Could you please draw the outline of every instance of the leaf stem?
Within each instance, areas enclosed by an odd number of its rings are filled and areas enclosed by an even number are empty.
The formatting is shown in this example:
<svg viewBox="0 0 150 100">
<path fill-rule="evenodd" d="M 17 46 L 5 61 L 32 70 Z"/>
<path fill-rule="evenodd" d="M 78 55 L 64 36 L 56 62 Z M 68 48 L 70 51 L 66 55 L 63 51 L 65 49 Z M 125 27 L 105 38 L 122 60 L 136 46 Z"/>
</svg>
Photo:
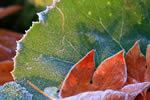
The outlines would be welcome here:
<svg viewBox="0 0 150 100">
<path fill-rule="evenodd" d="M 109 29 L 108 31 L 102 22 L 100 17 L 99 25 L 100 24 L 108 34 L 108 36 L 109 34 L 112 39 L 113 40 L 119 45 L 121 49 L 124 49 L 122 45 L 121 45 L 119 41 L 114 38 L 109 31 Z"/>
<path fill-rule="evenodd" d="M 56 6 L 55 6 L 58 11 L 59 11 L 62 16 L 62 30 L 64 33 L 64 27 L 65 21 L 64 14 L 60 8 Z"/>
<path fill-rule="evenodd" d="M 45 93 L 33 84 L 29 81 L 27 81 L 28 84 L 36 90 L 51 100 L 55 100 L 55 99 Z"/>
</svg>

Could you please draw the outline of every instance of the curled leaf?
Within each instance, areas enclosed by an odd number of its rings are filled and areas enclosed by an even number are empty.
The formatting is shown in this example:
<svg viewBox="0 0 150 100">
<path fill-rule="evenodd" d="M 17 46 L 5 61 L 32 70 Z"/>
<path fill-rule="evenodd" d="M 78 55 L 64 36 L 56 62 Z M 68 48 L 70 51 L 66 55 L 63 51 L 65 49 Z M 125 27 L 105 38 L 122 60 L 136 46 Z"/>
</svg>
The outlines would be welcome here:
<svg viewBox="0 0 150 100">
<path fill-rule="evenodd" d="M 115 91 L 111 90 L 108 90 L 104 91 L 96 91 L 86 92 L 73 96 L 62 99 L 59 100 L 126 100 L 124 99 L 128 98 L 128 94 L 127 94 L 123 92 Z"/>
<path fill-rule="evenodd" d="M 131 98 L 128 100 L 134 100 L 136 96 L 143 92 L 146 88 L 150 87 L 150 82 L 142 82 L 144 83 L 140 83 L 128 85 L 122 88 L 121 91 L 124 92 L 128 93 L 129 94 L 129 98 Z"/>
<path fill-rule="evenodd" d="M 62 99 L 60 100 L 134 100 L 137 95 L 141 93 L 144 89 L 150 86 L 150 82 L 145 82 L 143 83 L 131 84 L 124 87 L 119 91 L 110 90 L 100 91 L 94 91 L 81 93 L 77 95 L 69 97 Z"/>
</svg>

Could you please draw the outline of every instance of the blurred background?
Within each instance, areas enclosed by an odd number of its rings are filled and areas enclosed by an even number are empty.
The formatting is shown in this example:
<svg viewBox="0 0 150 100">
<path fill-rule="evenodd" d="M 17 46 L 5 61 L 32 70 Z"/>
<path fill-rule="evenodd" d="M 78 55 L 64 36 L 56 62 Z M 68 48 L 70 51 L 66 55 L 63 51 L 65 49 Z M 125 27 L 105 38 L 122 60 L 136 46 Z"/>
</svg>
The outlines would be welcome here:
<svg viewBox="0 0 150 100">
<path fill-rule="evenodd" d="M 37 21 L 38 19 L 37 15 L 36 13 L 41 11 L 45 9 L 46 5 L 47 4 L 51 4 L 51 1 L 53 0 L 0 0 L 0 8 L 4 8 L 9 7 L 14 5 L 18 5 L 23 7 L 23 9 L 17 11 L 9 15 L 4 17 L 5 18 L 0 18 L 0 28 L 3 28 L 15 31 L 15 32 L 24 33 L 25 33 L 25 30 L 28 30 L 32 23 L 32 21 Z"/>
</svg>

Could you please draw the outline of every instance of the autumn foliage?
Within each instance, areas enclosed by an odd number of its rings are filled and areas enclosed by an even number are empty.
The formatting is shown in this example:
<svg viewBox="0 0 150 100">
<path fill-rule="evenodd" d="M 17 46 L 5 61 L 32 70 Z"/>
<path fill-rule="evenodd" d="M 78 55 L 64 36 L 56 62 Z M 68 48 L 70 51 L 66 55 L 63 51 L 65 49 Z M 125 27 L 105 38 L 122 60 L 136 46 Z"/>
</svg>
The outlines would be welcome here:
<svg viewBox="0 0 150 100">
<path fill-rule="evenodd" d="M 128 98 L 128 100 L 135 100 L 133 99 L 140 100 L 148 100 L 149 96 L 148 87 L 149 89 L 150 83 L 150 63 L 149 65 L 150 59 L 150 46 L 147 47 L 146 60 L 145 58 L 141 52 L 140 49 L 139 45 L 139 41 L 137 41 L 133 47 L 129 50 L 125 58 L 124 57 L 124 51 L 122 51 L 107 59 L 100 64 L 96 70 L 97 71 L 94 71 L 95 67 L 94 62 L 94 55 L 95 51 L 93 50 L 91 51 L 82 59 L 75 65 L 73 67 L 70 71 L 66 77 L 60 90 L 60 97 L 64 98 L 76 95 L 77 95 L 77 97 L 83 96 L 79 93 L 81 93 L 92 91 L 105 91 L 110 92 L 106 95 L 102 94 L 98 94 L 101 95 L 106 96 L 107 99 L 104 100 L 125 100 L 125 98 Z M 92 94 L 89 93 L 88 95 L 95 95 L 91 93 Z M 118 93 L 117 95 L 115 92 L 116 90 Z M 114 91 L 110 91 L 110 89 L 112 90 Z M 86 93 L 85 94 L 82 95 L 86 95 Z M 125 96 L 128 95 L 128 97 Z M 123 92 L 124 94 L 121 93 Z"/>
<path fill-rule="evenodd" d="M 96 100 L 98 99 L 103 100 L 149 100 L 150 96 L 150 92 L 148 90 L 150 86 L 150 45 L 147 46 L 146 58 L 142 53 L 141 53 L 139 45 L 139 41 L 137 41 L 134 45 L 127 53 L 125 57 L 124 56 L 125 51 L 123 50 L 116 54 L 110 57 L 104 61 L 96 68 L 95 67 L 94 56 L 95 50 L 91 50 L 87 55 L 76 64 L 75 64 L 69 72 L 62 84 L 59 94 L 60 98 L 66 100 L 81 100 L 78 98 L 82 98 L 83 100 L 87 100 L 90 98 Z M 9 31 L 5 29 L 0 29 L 0 85 L 2 85 L 7 82 L 12 81 L 14 81 L 13 77 L 11 73 L 14 68 L 14 65 L 13 58 L 16 54 L 16 41 L 20 40 L 22 36 L 15 32 Z M 7 8 L 0 8 L 0 19 L 22 9 L 24 7 L 18 6 L 11 6 Z"/>
<path fill-rule="evenodd" d="M 13 58 L 16 54 L 16 45 L 17 45 L 16 41 L 20 40 L 22 36 L 22 35 L 17 33 L 17 32 L 10 31 L 5 29 L 0 28 L 0 85 L 2 85 L 7 82 L 12 81 L 14 80 L 12 74 L 10 72 L 13 70 L 14 66 Z M 23 8 L 22 6 L 14 5 L 15 6 L 10 6 L 6 8 L 0 8 L 0 19 L 1 19 L 22 9 Z"/>
</svg>

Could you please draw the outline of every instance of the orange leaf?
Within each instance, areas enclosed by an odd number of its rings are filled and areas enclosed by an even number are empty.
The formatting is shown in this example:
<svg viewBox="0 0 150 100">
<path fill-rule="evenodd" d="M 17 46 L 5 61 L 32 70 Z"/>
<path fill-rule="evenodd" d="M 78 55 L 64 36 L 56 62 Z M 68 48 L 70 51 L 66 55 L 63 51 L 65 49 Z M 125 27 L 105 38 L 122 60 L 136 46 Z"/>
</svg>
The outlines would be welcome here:
<svg viewBox="0 0 150 100">
<path fill-rule="evenodd" d="M 22 35 L 18 33 L 10 31 L 4 29 L 0 29 L 0 53 L 1 53 L 0 57 L 0 61 L 6 60 L 10 59 L 15 56 L 16 52 L 15 54 L 16 46 L 16 41 L 20 39 L 21 39 Z"/>
<path fill-rule="evenodd" d="M 14 65 L 13 61 L 2 61 L 4 62 L 0 62 L 0 85 L 2 85 L 7 82 L 15 80 L 13 78 L 13 77 L 10 72 L 13 70 L 14 66 Z"/>
<path fill-rule="evenodd" d="M 122 51 L 113 56 L 107 59 L 103 62 L 101 62 L 103 63 L 99 65 L 101 66 L 99 66 L 94 74 L 93 79 L 93 85 L 96 86 L 97 90 L 101 90 L 112 89 L 116 90 L 121 89 L 124 85 L 126 81 L 127 75 L 126 71 L 126 67 L 124 57 L 124 51 Z"/>
<path fill-rule="evenodd" d="M 0 57 L 0 61 L 2 61 L 12 59 L 13 56 L 15 56 L 14 52 L 10 49 L 6 47 L 4 47 L 4 46 L 0 44 L 0 54 L 1 52 Z"/>
<path fill-rule="evenodd" d="M 94 71 L 94 65 L 95 67 L 94 60 L 94 55 L 95 51 L 93 50 L 91 51 L 82 59 L 75 65 L 73 67 L 70 71 L 63 83 L 62 88 L 60 90 L 60 94 L 62 97 L 66 97 L 74 95 L 79 93 L 84 92 L 89 90 L 90 80 L 91 82 Z"/>
<path fill-rule="evenodd" d="M 16 41 L 20 39 L 21 39 L 22 35 L 15 32 L 9 31 L 4 29 L 0 29 L 0 61 L 3 61 L 1 62 L 0 63 L 0 85 L 2 85 L 7 82 L 12 81 L 14 80 L 11 74 L 11 70 L 12 71 L 14 67 L 13 66 L 13 61 L 8 61 L 6 60 L 10 60 L 15 56 L 16 52 L 15 49 L 16 51 Z"/>
<path fill-rule="evenodd" d="M 19 33 L 11 31 L 4 29 L 0 28 L 0 38 L 3 37 L 10 36 L 8 37 L 15 38 L 16 40 L 20 40 L 22 37 L 23 36 Z"/>
<path fill-rule="evenodd" d="M 59 99 L 57 100 L 135 100 L 135 99 L 137 96 L 138 95 L 146 88 L 148 88 L 150 86 L 150 82 L 142 82 L 144 83 L 131 84 L 124 87 L 119 91 L 110 90 L 100 91 L 93 91 L 80 93 L 80 94 L 68 97 L 67 98 Z M 137 100 L 141 100 L 143 99 L 139 99 Z M 148 98 L 147 100 L 149 100 Z"/>
<path fill-rule="evenodd" d="M 150 67 L 150 45 L 148 45 L 147 48 L 146 59 L 147 67 Z"/>
<path fill-rule="evenodd" d="M 144 76 L 145 80 L 145 81 L 150 82 L 150 45 L 147 46 L 146 61 L 147 67 L 145 74 L 145 78 Z"/>
<path fill-rule="evenodd" d="M 127 78 L 127 83 L 125 84 L 134 84 L 138 83 L 137 80 L 136 80 L 133 78 L 129 76 Z"/>
<path fill-rule="evenodd" d="M 144 74 L 146 70 L 146 62 L 145 58 L 141 52 L 140 49 L 139 45 L 139 41 L 137 41 L 134 45 L 128 52 L 125 59 L 126 61 L 127 68 L 128 72 L 128 76 L 129 76 L 135 79 L 139 82 L 143 82 L 144 80 Z"/>
<path fill-rule="evenodd" d="M 60 90 L 60 94 L 59 94 L 62 98 L 72 96 L 83 92 L 90 91 L 100 90 L 113 89 L 119 89 L 123 87 L 126 81 L 126 75 L 127 77 L 126 70 L 125 61 L 123 56 L 124 52 L 125 51 L 122 51 L 104 61 L 97 69 L 95 73 L 94 72 L 94 52 L 93 50 L 90 52 L 80 61 L 72 68 L 64 81 L 64 82 L 61 89 Z M 93 81 L 93 84 L 90 83 L 90 82 L 92 79 Z M 94 73 L 94 75 L 92 74 Z M 92 78 L 93 75 L 93 79 Z"/>
</svg>

